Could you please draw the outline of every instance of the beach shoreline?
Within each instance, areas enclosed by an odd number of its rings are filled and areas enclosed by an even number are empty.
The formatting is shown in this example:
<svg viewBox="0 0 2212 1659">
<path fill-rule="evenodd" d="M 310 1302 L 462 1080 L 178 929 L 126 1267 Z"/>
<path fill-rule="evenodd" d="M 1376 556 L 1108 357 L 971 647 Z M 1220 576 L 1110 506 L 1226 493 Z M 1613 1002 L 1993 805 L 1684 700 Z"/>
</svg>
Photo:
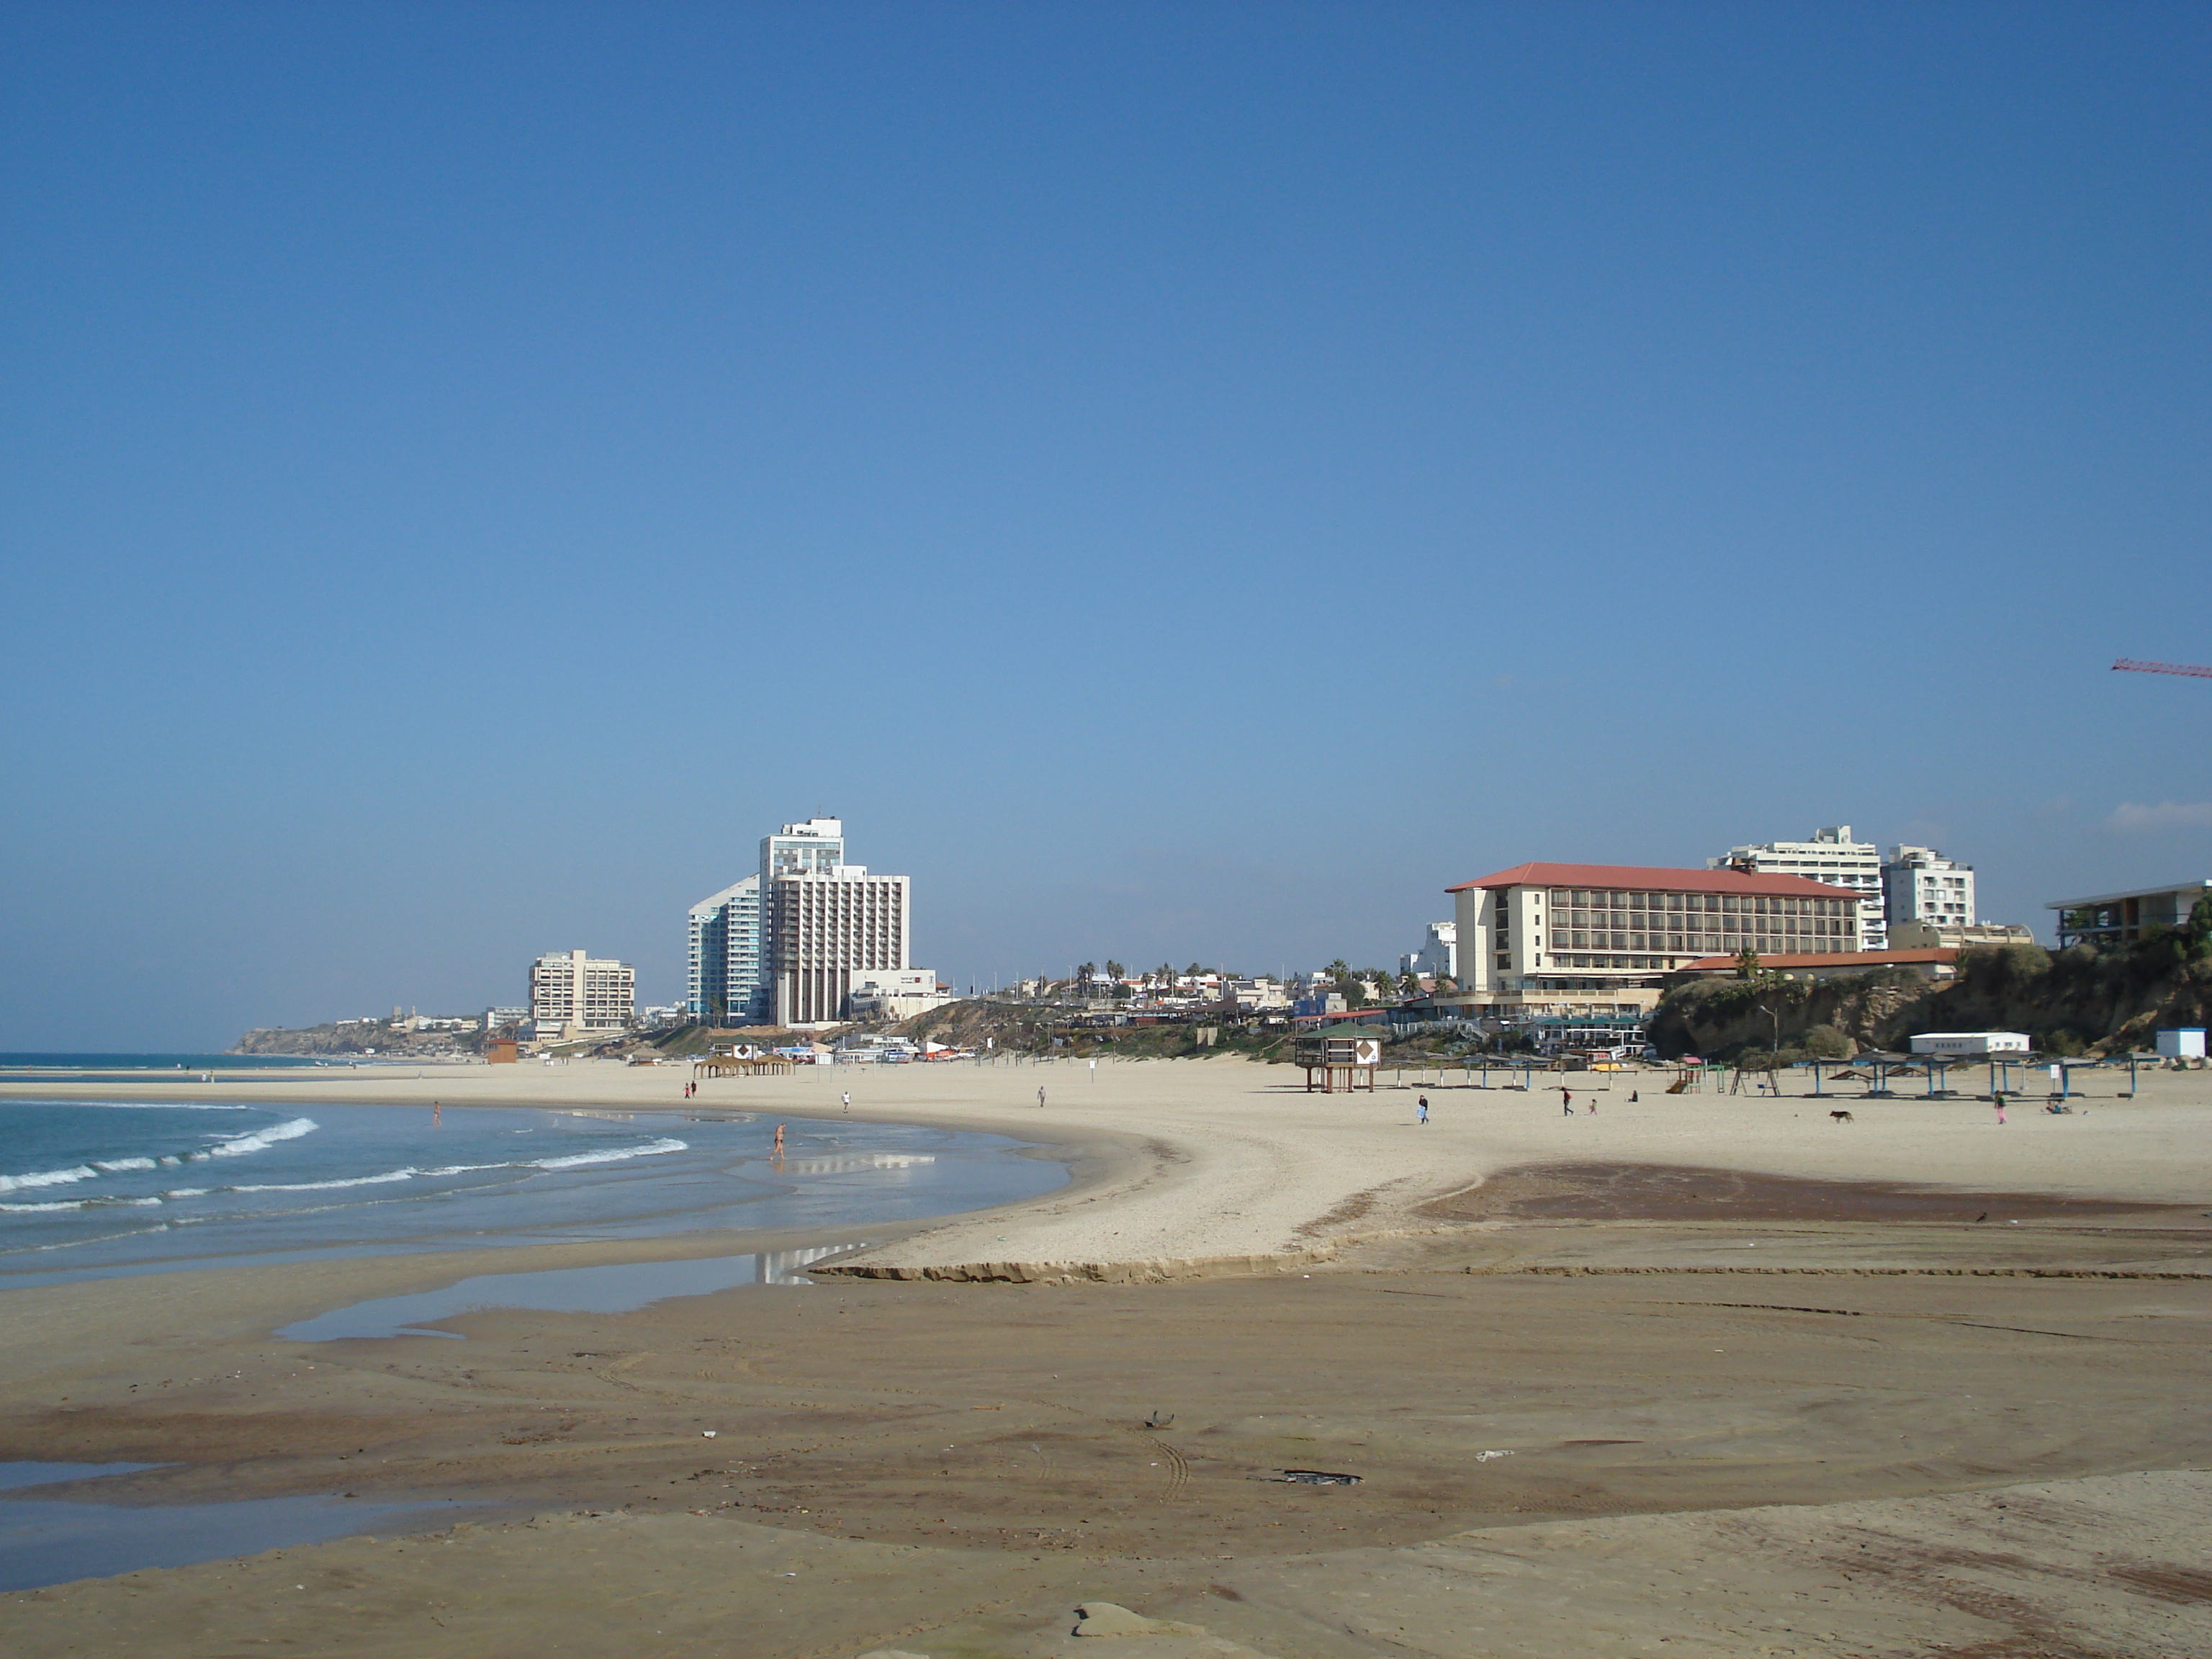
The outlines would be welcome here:
<svg viewBox="0 0 2212 1659">
<path fill-rule="evenodd" d="M 2100 1093 L 1998 1127 L 1987 1103 L 1853 1102 L 1850 1124 L 1808 1098 L 1656 1097 L 1629 1074 L 1576 1097 L 1436 1086 L 1423 1127 L 1417 1087 L 1309 1097 L 1291 1069 L 1221 1060 L 1100 1067 L 876 1067 L 714 1086 L 684 1100 L 680 1076 L 606 1066 L 285 1087 L 270 1103 L 498 1104 L 661 1114 L 726 1110 L 852 1119 L 1001 1133 L 1072 1165 L 1069 1184 L 1014 1206 L 869 1230 L 707 1233 L 203 1269 L 10 1291 L 0 1330 L 0 1456 L 164 1465 L 101 1484 L 118 1503 L 322 1495 L 482 1501 L 490 1522 L 38 1589 L 9 1598 L 12 1636 L 28 1656 L 123 1644 L 157 1659 L 240 1642 L 398 1659 L 521 1650 L 721 1656 L 736 1627 L 761 1659 L 848 1659 L 877 1649 L 1046 1659 L 1119 1650 L 1067 1636 L 1074 1602 L 1103 1597 L 1209 1633 L 1133 1639 L 1151 1659 L 1326 1659 L 1635 1652 L 1662 1634 L 1706 1655 L 1850 1655 L 2024 1640 L 2077 1653 L 2203 1651 L 2205 1607 L 2154 1589 L 2190 1585 L 2212 1427 L 2193 1407 L 2212 1310 L 2206 1073 L 2149 1076 L 2137 1101 Z M 861 1241 L 803 1286 L 682 1295 L 622 1313 L 489 1308 L 433 1322 L 444 1334 L 292 1341 L 272 1334 L 295 1318 L 483 1275 Z M 1731 1537 L 1762 1540 L 1759 1589 L 1682 1600 L 1672 1587 Z M 1965 1536 L 1994 1562 L 1987 1596 L 1925 1566 Z M 2084 1565 L 2079 1518 L 2127 1547 Z M 1352 1488 L 1285 1484 L 1297 1469 L 1358 1475 Z M 131 1097 L 190 1099 L 210 1085 L 131 1085 Z M 1560 1610 L 1597 1607 L 1598 1636 Z"/>
<path fill-rule="evenodd" d="M 1069 1167 L 1068 1184 L 1033 1200 L 906 1227 L 866 1258 L 876 1266 L 944 1269 L 994 1261 L 1097 1268 L 1300 1256 L 1349 1237 L 1436 1225 L 1426 1206 L 1503 1170 L 1562 1158 L 1723 1168 L 1751 1175 L 2183 1205 L 2205 1198 L 2199 1147 L 2212 1122 L 2212 1073 L 2145 1073 L 2136 1099 L 2115 1097 L 2123 1073 L 2106 1073 L 2061 1116 L 2016 1102 L 2009 1125 L 1997 1126 L 1989 1103 L 1976 1101 L 1662 1094 L 1664 1073 L 1559 1073 L 1538 1091 L 1385 1080 L 1374 1094 L 1307 1094 L 1296 1069 L 1230 1059 L 1123 1063 L 803 1067 L 783 1078 L 714 1080 L 684 1098 L 682 1070 L 585 1061 L 555 1066 L 453 1066 L 417 1079 L 331 1070 L 261 1074 L 252 1094 L 264 1103 L 311 1109 L 316 1101 L 402 1108 L 497 1106 L 627 1111 L 647 1116 L 726 1110 L 836 1120 L 850 1091 L 854 1118 L 1008 1136 Z M 0 1098 L 192 1100 L 222 1085 L 165 1081 L 59 1085 L 2 1079 Z M 1424 1095 L 1434 1103 L 1431 1123 L 1416 1123 L 1412 1103 Z"/>
</svg>

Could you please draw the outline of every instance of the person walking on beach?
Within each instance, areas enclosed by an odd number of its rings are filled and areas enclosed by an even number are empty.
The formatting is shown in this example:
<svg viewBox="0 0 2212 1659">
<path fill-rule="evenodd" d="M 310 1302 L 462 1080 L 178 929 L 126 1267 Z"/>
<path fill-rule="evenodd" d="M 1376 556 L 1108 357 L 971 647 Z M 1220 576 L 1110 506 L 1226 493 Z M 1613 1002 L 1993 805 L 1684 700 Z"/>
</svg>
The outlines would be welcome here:
<svg viewBox="0 0 2212 1659">
<path fill-rule="evenodd" d="M 434 1100 L 433 1106 L 433 1120 L 434 1128 L 440 1127 L 441 1122 L 441 1103 Z"/>
<path fill-rule="evenodd" d="M 1586 1115 L 1595 1115 L 1597 1109 L 1597 1104 L 1593 1098 L 1586 1107 Z"/>
<path fill-rule="evenodd" d="M 1564 1115 L 1571 1117 L 1574 1115 L 1572 1111 L 1571 1091 L 1562 1087 Z"/>
<path fill-rule="evenodd" d="M 1037 1091 L 1037 1104 L 1040 1109 L 1044 1109 L 1046 1103 L 1046 1090 L 1041 1085 Z"/>
<path fill-rule="evenodd" d="M 849 1091 L 845 1091 L 842 1095 L 842 1106 L 844 1110 L 849 1112 L 851 1099 Z"/>
<path fill-rule="evenodd" d="M 1425 1127 L 1430 1121 L 1430 1109 L 1428 1102 L 1425 1095 L 1419 1098 L 1417 1111 L 1418 1122 Z"/>
<path fill-rule="evenodd" d="M 2003 1092 L 2000 1091 L 1994 1093 L 1994 1102 L 1996 1121 L 2001 1127 L 2006 1124 L 2005 1107 L 2006 1103 Z"/>
<path fill-rule="evenodd" d="M 780 1122 L 775 1129 L 772 1152 L 773 1157 L 779 1161 L 784 1157 L 785 1138 L 785 1125 Z"/>
</svg>

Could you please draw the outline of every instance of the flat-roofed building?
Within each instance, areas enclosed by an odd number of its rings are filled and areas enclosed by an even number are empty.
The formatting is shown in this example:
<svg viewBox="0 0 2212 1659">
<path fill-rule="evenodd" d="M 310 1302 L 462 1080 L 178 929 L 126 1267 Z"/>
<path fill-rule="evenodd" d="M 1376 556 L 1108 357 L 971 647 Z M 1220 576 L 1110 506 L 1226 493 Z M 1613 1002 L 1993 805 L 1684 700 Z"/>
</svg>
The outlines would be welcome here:
<svg viewBox="0 0 2212 1659">
<path fill-rule="evenodd" d="M 1665 975 L 1701 957 L 1750 948 L 1760 954 L 1853 952 L 1860 950 L 1859 893 L 1793 875 L 1757 874 L 1733 869 L 1691 869 L 1531 862 L 1454 886 L 1461 976 L 1459 994 L 1437 1001 L 1506 1012 L 1541 1007 L 1561 1011 L 1601 1004 L 1647 1008 L 1656 1003 Z"/>
<path fill-rule="evenodd" d="M 873 974 L 908 969 L 910 943 L 910 882 L 905 876 L 870 876 L 863 866 L 840 864 L 822 871 L 780 876 L 769 882 L 765 933 L 770 945 L 775 1020 L 786 1027 L 831 1024 L 847 1018 L 854 983 Z"/>
<path fill-rule="evenodd" d="M 1854 842 L 1850 824 L 1819 828 L 1808 841 L 1737 846 L 1723 857 L 1709 860 L 1710 867 L 1735 869 L 1751 873 L 1794 875 L 1855 891 L 1860 900 L 1858 949 L 1880 950 L 1887 944 L 1887 908 L 1878 846 Z"/>
<path fill-rule="evenodd" d="M 2153 928 L 2172 929 L 2187 926 L 2197 902 L 2212 897 L 2212 878 L 2162 886 L 2051 902 L 2045 907 L 2058 913 L 2057 934 L 2062 947 L 2081 942 L 2106 946 L 2134 942 Z"/>
<path fill-rule="evenodd" d="M 1412 973 L 1418 977 L 1450 977 L 1455 979 L 1458 972 L 1456 923 L 1449 921 L 1428 924 L 1424 942 L 1419 951 L 1401 956 L 1400 974 Z"/>
<path fill-rule="evenodd" d="M 953 1000 L 950 988 L 939 983 L 934 970 L 925 969 L 864 970 L 854 973 L 848 1000 L 848 1012 L 854 1018 L 878 1018 L 897 1021 L 939 1008 Z"/>
<path fill-rule="evenodd" d="M 1783 977 L 1818 981 L 1887 968 L 1906 969 L 1929 979 L 1948 979 L 1954 976 L 1958 951 L 1932 946 L 1868 951 L 1760 954 L 1759 969 Z M 1678 973 L 1703 977 L 1728 977 L 1738 972 L 1741 958 L 1735 955 L 1718 955 L 1685 963 Z"/>
<path fill-rule="evenodd" d="M 1893 848 L 1881 871 L 1887 919 L 1892 927 L 1905 921 L 1927 921 L 1941 927 L 1967 927 L 1977 922 L 1973 866 L 1943 856 L 1938 849 L 1900 845 Z"/>
<path fill-rule="evenodd" d="M 689 914 L 689 983 L 685 1010 L 693 1018 L 727 1018 L 741 1024 L 769 1017 L 766 976 L 763 973 L 760 877 L 750 875 L 692 907 Z"/>
<path fill-rule="evenodd" d="M 547 953 L 534 963 L 530 970 L 531 1016 L 536 1034 L 541 1037 L 624 1030 L 635 1022 L 635 970 L 627 962 L 589 957 L 586 950 Z"/>
<path fill-rule="evenodd" d="M 2031 929 L 2016 924 L 1940 925 L 1925 921 L 1893 921 L 1889 928 L 1889 945 L 1892 949 L 1941 948 L 1956 950 L 1967 948 L 2034 944 L 2034 938 Z"/>
</svg>

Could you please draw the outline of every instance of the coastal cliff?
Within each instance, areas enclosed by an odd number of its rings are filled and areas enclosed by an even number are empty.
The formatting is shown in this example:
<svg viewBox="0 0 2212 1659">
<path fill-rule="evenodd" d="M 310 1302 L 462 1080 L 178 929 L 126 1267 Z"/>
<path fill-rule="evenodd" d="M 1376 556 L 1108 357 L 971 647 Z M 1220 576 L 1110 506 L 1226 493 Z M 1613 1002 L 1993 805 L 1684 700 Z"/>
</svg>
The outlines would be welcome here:
<svg viewBox="0 0 2212 1659">
<path fill-rule="evenodd" d="M 1663 1054 L 1726 1058 L 1781 1048 L 1784 1058 L 1845 1058 L 1863 1049 L 1902 1050 L 1914 1034 L 1941 1030 L 2008 1030 L 2027 1033 L 2045 1053 L 2100 1054 L 2148 1048 L 2156 1028 L 2212 1024 L 2212 928 L 2178 932 L 2116 951 L 2075 946 L 2053 955 L 2033 945 L 1978 948 L 1961 952 L 1954 980 L 1930 982 L 1905 969 L 1882 969 L 1823 981 L 1790 980 L 1777 975 L 1695 981 L 1671 989 L 1655 1010 L 1650 1038 Z"/>
</svg>

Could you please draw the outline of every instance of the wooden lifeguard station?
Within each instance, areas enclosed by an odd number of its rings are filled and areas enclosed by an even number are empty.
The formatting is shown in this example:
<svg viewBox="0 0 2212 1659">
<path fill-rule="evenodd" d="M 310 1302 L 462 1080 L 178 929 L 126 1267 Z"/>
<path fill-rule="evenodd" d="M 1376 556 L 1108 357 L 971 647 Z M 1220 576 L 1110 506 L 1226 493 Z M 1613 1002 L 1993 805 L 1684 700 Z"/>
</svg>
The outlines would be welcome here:
<svg viewBox="0 0 2212 1659">
<path fill-rule="evenodd" d="M 1322 1032 L 1298 1036 L 1295 1049 L 1295 1062 L 1306 1070 L 1306 1091 L 1374 1091 L 1376 1074 L 1381 1064 L 1382 1044 L 1380 1036 L 1356 1032 Z"/>
</svg>

